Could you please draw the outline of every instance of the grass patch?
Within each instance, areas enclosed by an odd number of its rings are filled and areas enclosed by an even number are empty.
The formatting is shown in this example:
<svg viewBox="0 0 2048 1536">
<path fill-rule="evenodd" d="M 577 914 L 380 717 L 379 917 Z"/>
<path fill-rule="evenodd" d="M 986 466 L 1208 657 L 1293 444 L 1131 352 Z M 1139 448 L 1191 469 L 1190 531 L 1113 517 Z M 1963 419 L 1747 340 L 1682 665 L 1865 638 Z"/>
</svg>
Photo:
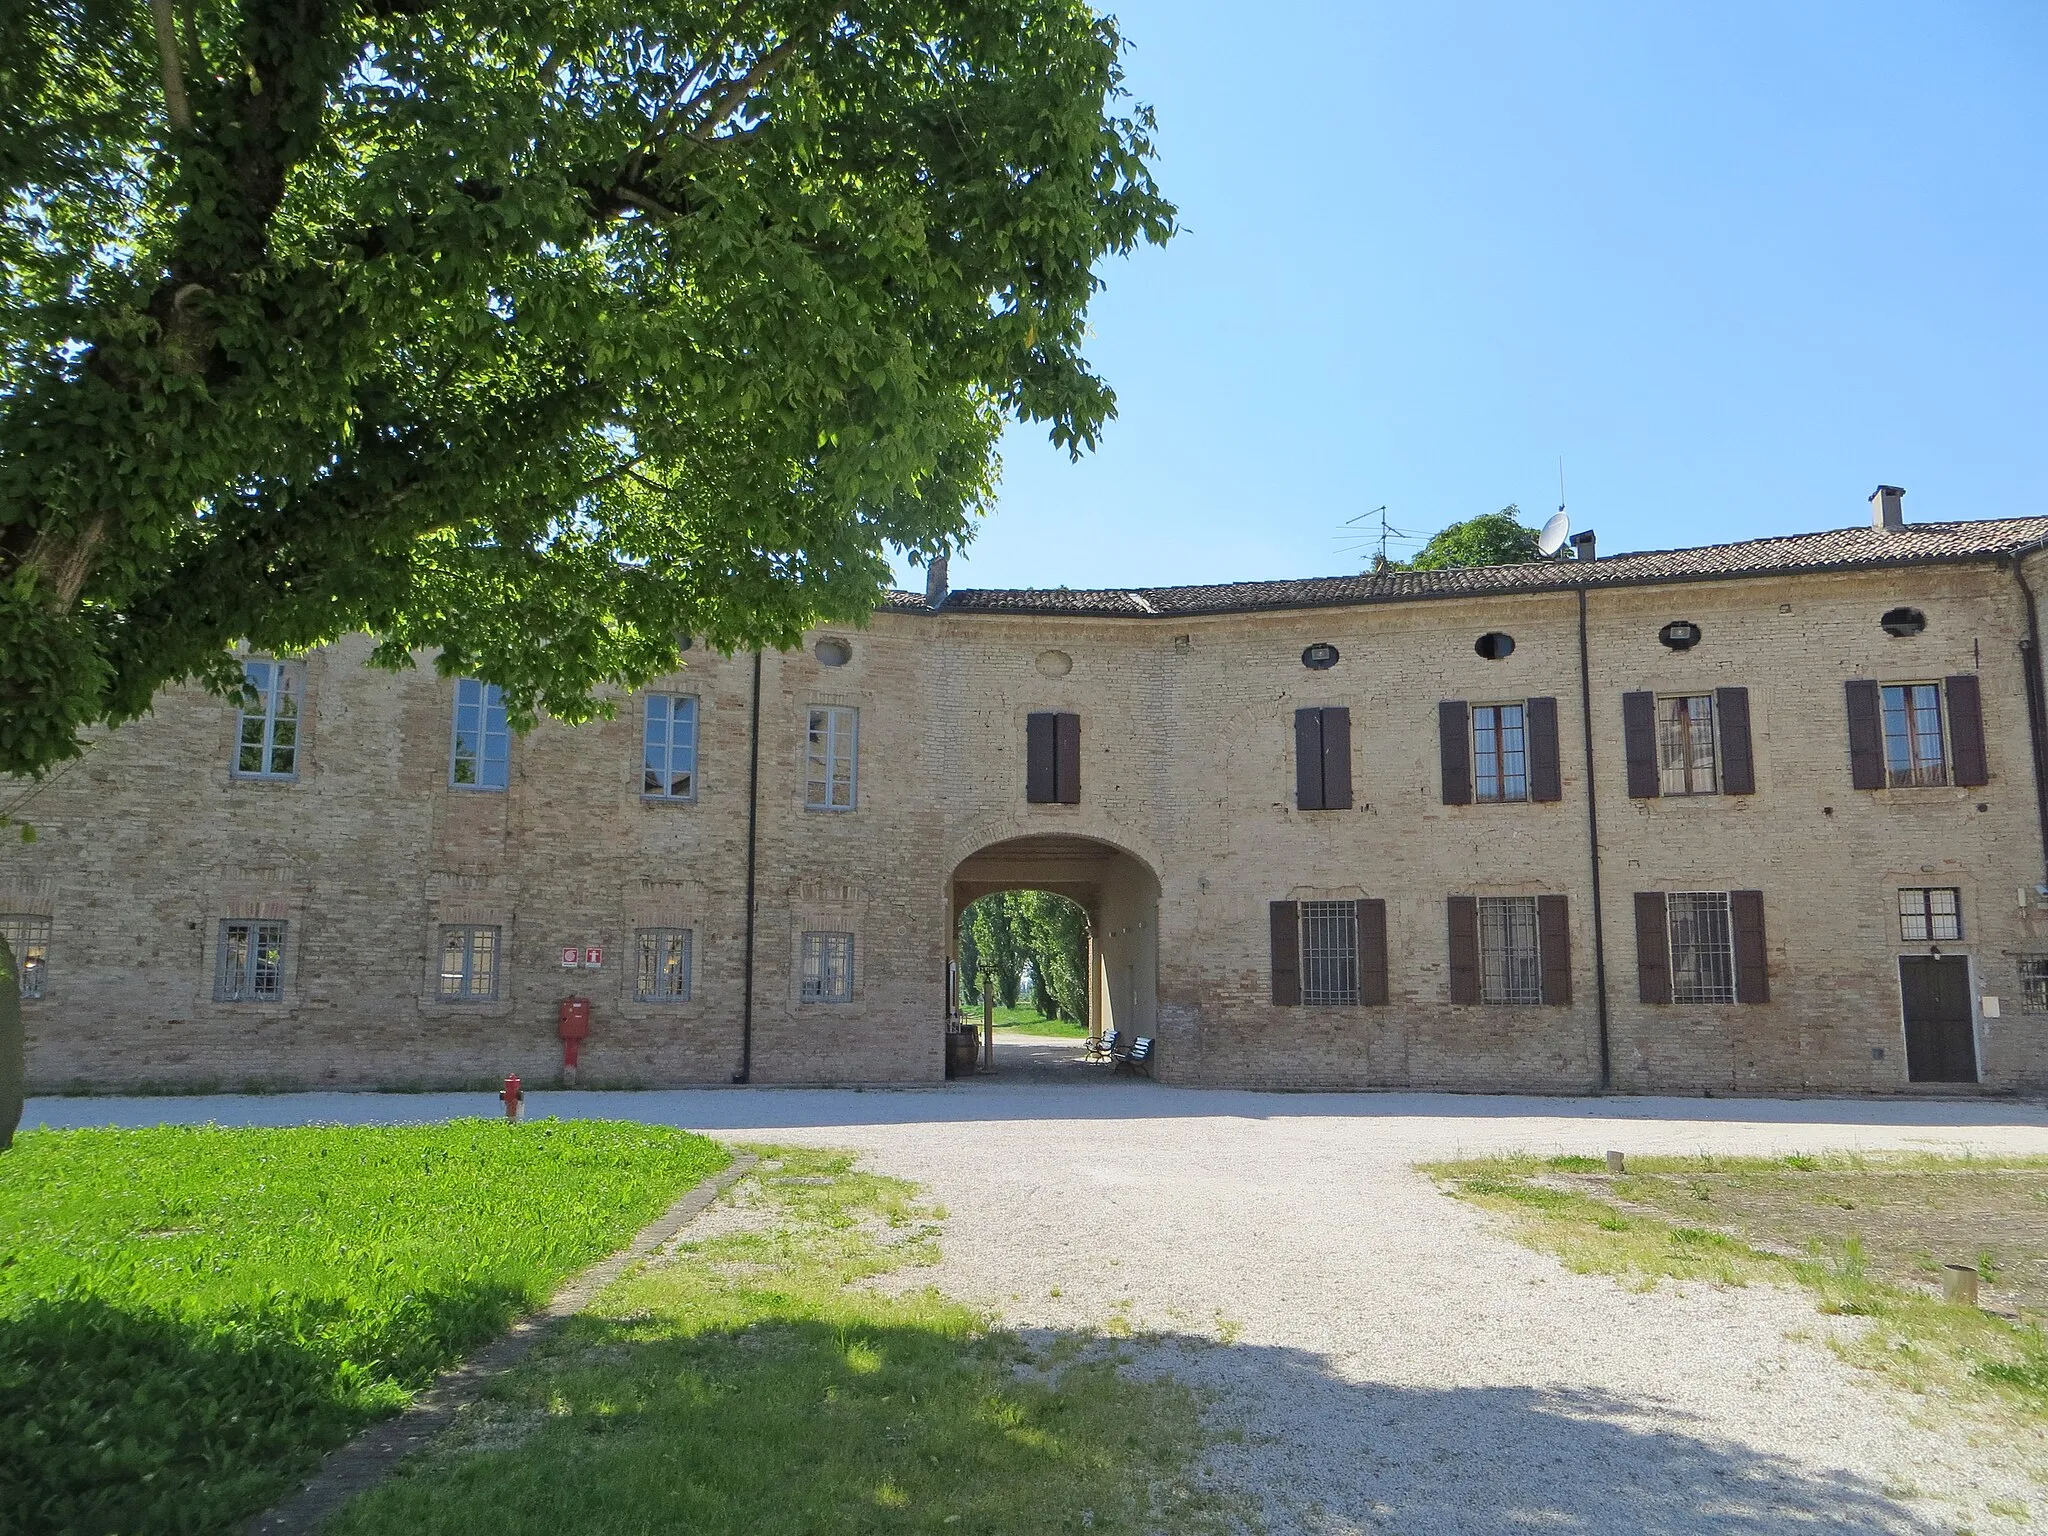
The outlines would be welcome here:
<svg viewBox="0 0 2048 1536">
<path fill-rule="evenodd" d="M 216 1127 L 28 1132 L 0 1162 L 0 1528 L 74 1531 L 195 1531 L 225 1529 L 274 1500 L 325 1451 L 402 1404 L 435 1374 L 545 1299 L 562 1279 L 608 1253 L 729 1156 L 717 1143 L 682 1132 L 618 1124 L 470 1121 L 424 1127 L 224 1130 Z"/>
<path fill-rule="evenodd" d="M 472 1532 L 484 1516 L 505 1536 L 555 1536 L 574 1531 L 689 1531 L 695 1536 L 793 1536 L 806 1532 L 1199 1532 L 1221 1522 L 1217 1507 L 1184 1480 L 1199 1445 L 1196 1397 L 1182 1386 L 1121 1377 L 1118 1346 L 1098 1337 L 1065 1334 L 1035 1346 L 913 1280 L 936 1255 L 936 1217 L 905 1183 L 863 1172 L 843 1153 L 766 1150 L 762 1164 L 705 1218 L 709 1231 L 611 1289 L 522 1368 L 495 1382 L 477 1434 L 460 1434 L 410 1463 L 398 1478 L 347 1507 L 329 1529 L 333 1536 Z"/>
<path fill-rule="evenodd" d="M 1083 1039 L 1088 1036 L 1087 1024 L 1049 1018 L 1028 1005 L 1011 1008 L 997 1006 L 993 1011 L 994 1026 L 999 1030 L 1012 1029 L 1025 1033 L 1063 1038 Z M 979 1007 L 969 1005 L 962 1014 L 968 1023 L 978 1025 L 981 1015 Z"/>
<path fill-rule="evenodd" d="M 1902 1154 L 1729 1158 L 1629 1157 L 1627 1174 L 1610 1176 L 1595 1158 L 1514 1156 L 1424 1165 L 1449 1192 L 1511 1218 L 1516 1235 L 1582 1273 L 1607 1273 L 1649 1286 L 1667 1278 L 1738 1286 L 1756 1281 L 1798 1284 L 1813 1292 L 1823 1314 L 1868 1318 L 1871 1326 L 1832 1345 L 1844 1358 L 1916 1392 L 1942 1392 L 2038 1428 L 2048 1426 L 2048 1352 L 2039 1309 L 2048 1292 L 2048 1161 Z M 1980 1271 L 1982 1307 L 1951 1305 L 1936 1292 L 1943 1262 L 1971 1263 Z"/>
</svg>

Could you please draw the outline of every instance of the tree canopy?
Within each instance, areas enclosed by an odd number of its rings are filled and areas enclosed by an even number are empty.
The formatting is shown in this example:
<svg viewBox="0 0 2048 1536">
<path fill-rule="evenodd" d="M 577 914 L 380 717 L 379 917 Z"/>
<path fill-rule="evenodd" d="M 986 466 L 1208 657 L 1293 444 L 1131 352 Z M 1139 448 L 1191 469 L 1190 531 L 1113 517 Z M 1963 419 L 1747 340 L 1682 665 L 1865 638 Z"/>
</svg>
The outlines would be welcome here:
<svg viewBox="0 0 2048 1536">
<path fill-rule="evenodd" d="M 1518 505 L 1511 504 L 1499 511 L 1454 523 L 1436 533 L 1410 563 L 1389 562 L 1389 568 L 1424 570 L 1531 563 L 1542 558 L 1536 550 L 1538 531 L 1521 523 Z"/>
<path fill-rule="evenodd" d="M 0 772 L 37 774 L 79 750 L 80 728 L 134 717 L 171 680 L 239 688 L 235 643 L 288 652 L 364 629 L 387 666 L 434 648 L 440 667 L 502 684 L 515 720 L 589 718 L 605 684 L 629 687 L 675 667 L 680 636 L 725 649 L 792 643 L 817 620 L 860 621 L 882 597 L 892 547 L 926 560 L 963 541 L 990 494 L 1003 422 L 1035 421 L 1075 454 L 1095 444 L 1115 401 L 1081 352 L 1098 262 L 1174 231 L 1149 169 L 1151 116 L 1123 95 L 1119 32 L 1081 0 L 554 0 L 54 0 L 13 9 L 0 44 L 0 448 Z"/>
</svg>

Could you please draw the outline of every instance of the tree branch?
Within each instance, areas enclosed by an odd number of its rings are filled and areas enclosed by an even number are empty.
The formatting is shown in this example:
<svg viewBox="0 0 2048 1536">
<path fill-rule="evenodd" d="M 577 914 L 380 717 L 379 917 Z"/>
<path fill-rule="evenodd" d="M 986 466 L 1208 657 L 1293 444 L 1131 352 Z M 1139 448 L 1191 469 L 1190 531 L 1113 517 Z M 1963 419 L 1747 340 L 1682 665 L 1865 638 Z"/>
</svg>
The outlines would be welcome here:
<svg viewBox="0 0 2048 1536">
<path fill-rule="evenodd" d="M 158 46 L 167 113 L 172 128 L 179 132 L 189 131 L 194 123 L 185 89 L 175 33 L 175 21 L 171 0 L 150 0 L 151 16 Z"/>
<path fill-rule="evenodd" d="M 773 68 L 791 54 L 799 44 L 797 37 L 791 37 L 763 54 L 746 74 L 728 85 L 713 97 L 710 111 L 704 119 L 691 128 L 690 137 L 705 142 L 740 109 Z"/>
</svg>

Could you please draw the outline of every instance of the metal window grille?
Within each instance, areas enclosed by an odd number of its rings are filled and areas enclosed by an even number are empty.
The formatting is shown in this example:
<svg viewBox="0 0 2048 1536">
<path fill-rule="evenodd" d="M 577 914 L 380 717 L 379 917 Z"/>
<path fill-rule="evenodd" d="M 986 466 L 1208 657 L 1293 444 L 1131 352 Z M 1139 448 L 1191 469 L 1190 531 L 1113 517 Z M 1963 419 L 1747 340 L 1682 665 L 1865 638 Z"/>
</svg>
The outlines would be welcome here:
<svg viewBox="0 0 2048 1536">
<path fill-rule="evenodd" d="M 849 933 L 812 932 L 803 934 L 801 962 L 801 997 L 803 1002 L 846 1002 L 852 999 L 852 961 L 854 936 Z"/>
<path fill-rule="evenodd" d="M 1673 892 L 1667 896 L 1671 956 L 1672 998 L 1674 1003 L 1730 1003 L 1735 1001 L 1735 975 L 1730 900 L 1727 892 Z"/>
<path fill-rule="evenodd" d="M 2022 1012 L 2029 1014 L 2048 1014 L 2048 955 L 2033 954 L 2018 956 L 2018 967 L 2021 986 Z"/>
<path fill-rule="evenodd" d="M 1529 1004 L 1542 1002 L 1542 980 L 1535 897 L 1483 897 L 1478 898 L 1482 985 L 1481 1000 L 1489 1004 Z"/>
<path fill-rule="evenodd" d="M 1474 742 L 1475 796 L 1479 802 L 1522 801 L 1528 799 L 1524 718 L 1524 706 L 1517 704 L 1473 707 L 1472 714 Z"/>
<path fill-rule="evenodd" d="M 1901 937 L 1904 942 L 1919 942 L 1960 940 L 1962 936 L 1960 918 L 1960 888 L 1902 888 L 1899 893 L 1899 906 Z"/>
<path fill-rule="evenodd" d="M 236 754 L 232 771 L 236 777 L 286 779 L 296 778 L 297 732 L 303 688 L 303 668 L 295 663 L 254 660 L 246 661 L 243 702 L 238 714 Z"/>
<path fill-rule="evenodd" d="M 645 700 L 643 738 L 643 796 L 667 800 L 689 800 L 695 797 L 695 763 L 697 747 L 697 701 L 696 697 L 649 694 Z"/>
<path fill-rule="evenodd" d="M 1886 685 L 1881 690 L 1882 717 L 1889 787 L 1937 786 L 1947 783 L 1940 701 L 1940 685 L 1933 683 Z"/>
<path fill-rule="evenodd" d="M 686 929 L 652 929 L 638 931 L 636 1000 L 650 1002 L 687 1002 L 691 996 L 692 932 Z"/>
<path fill-rule="evenodd" d="M 472 679 L 457 680 L 451 751 L 450 783 L 452 787 L 482 790 L 504 790 L 508 787 L 509 733 L 506 711 L 499 686 Z"/>
<path fill-rule="evenodd" d="M 287 924 L 282 921 L 268 921 L 225 919 L 220 926 L 214 997 L 216 1001 L 276 1001 L 282 997 L 282 956 Z"/>
<path fill-rule="evenodd" d="M 1308 1006 L 1356 1006 L 1359 1002 L 1358 909 L 1353 901 L 1305 901 L 1300 904 L 1301 946 L 1301 1001 Z"/>
<path fill-rule="evenodd" d="M 439 996 L 443 1002 L 478 1002 L 494 1000 L 498 994 L 498 966 L 501 932 L 497 926 L 456 925 L 442 927 Z"/>
<path fill-rule="evenodd" d="M 1717 785 L 1712 695 L 1666 697 L 1657 700 L 1661 795 L 1668 796 L 1715 794 Z"/>
<path fill-rule="evenodd" d="M 809 712 L 807 743 L 806 807 L 812 809 L 852 809 L 855 805 L 858 710 L 841 707 L 814 707 Z"/>
<path fill-rule="evenodd" d="M 44 994 L 51 921 L 47 916 L 28 914 L 0 914 L 0 929 L 15 960 L 19 994 L 22 999 L 41 999 Z"/>
</svg>

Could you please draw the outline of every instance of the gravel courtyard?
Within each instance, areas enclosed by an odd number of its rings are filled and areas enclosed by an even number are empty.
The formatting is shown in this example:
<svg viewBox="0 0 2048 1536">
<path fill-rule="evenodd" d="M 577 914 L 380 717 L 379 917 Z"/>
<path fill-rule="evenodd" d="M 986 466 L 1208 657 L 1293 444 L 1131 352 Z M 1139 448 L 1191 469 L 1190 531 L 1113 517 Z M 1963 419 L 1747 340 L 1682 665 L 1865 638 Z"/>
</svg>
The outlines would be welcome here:
<svg viewBox="0 0 2048 1536">
<path fill-rule="evenodd" d="M 1669 1152 L 1913 1148 L 2048 1154 L 2048 1110 L 1998 1103 L 1493 1098 L 1415 1095 L 1274 1095 L 1176 1090 L 1093 1074 L 1073 1083 L 972 1082 L 921 1092 L 746 1091 L 529 1094 L 530 1113 L 672 1122 L 742 1139 L 861 1148 L 878 1169 L 919 1181 L 949 1210 L 939 1287 L 993 1307 L 1017 1327 L 1101 1327 L 1140 1334 L 1139 1363 L 1213 1390 L 1219 1439 L 1207 1480 L 1251 1496 L 1272 1532 L 1524 1533 L 1985 1532 L 2048 1528 L 2048 1492 L 2021 1464 L 2048 1461 L 2048 1445 L 2012 1446 L 1858 1375 L 1826 1350 L 1827 1331 L 1859 1324 L 1820 1316 L 1807 1295 L 1761 1287 L 1631 1290 L 1607 1278 L 1576 1276 L 1504 1236 L 1485 1213 L 1441 1195 L 1411 1167 L 1423 1160 L 1500 1150 Z M 489 1095 L 300 1095 L 271 1098 L 31 1101 L 26 1124 L 72 1125 L 215 1119 L 225 1123 L 415 1120 L 494 1111 Z"/>
</svg>

